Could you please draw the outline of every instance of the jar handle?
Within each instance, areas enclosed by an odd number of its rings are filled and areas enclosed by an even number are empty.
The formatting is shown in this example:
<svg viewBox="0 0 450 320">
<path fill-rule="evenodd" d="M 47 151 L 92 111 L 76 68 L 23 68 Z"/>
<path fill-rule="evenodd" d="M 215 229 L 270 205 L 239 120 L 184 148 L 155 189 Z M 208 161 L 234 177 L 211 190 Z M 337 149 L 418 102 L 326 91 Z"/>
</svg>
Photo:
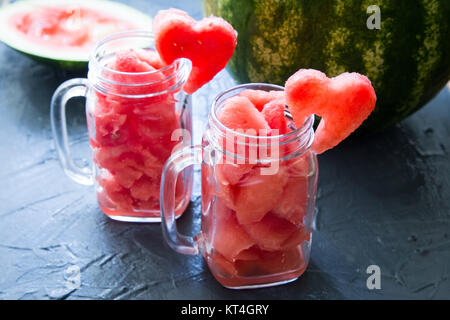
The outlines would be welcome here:
<svg viewBox="0 0 450 320">
<path fill-rule="evenodd" d="M 198 242 L 197 240 L 198 236 L 193 237 L 180 234 L 177 230 L 175 215 L 175 189 L 178 175 L 186 168 L 192 165 L 201 163 L 202 154 L 202 150 L 201 146 L 187 146 L 174 153 L 167 161 L 164 167 L 161 179 L 160 200 L 161 198 L 161 222 L 164 238 L 171 248 L 180 253 L 185 254 L 190 254 L 194 255 L 199 253 Z"/>
<path fill-rule="evenodd" d="M 81 78 L 76 78 L 64 82 L 57 88 L 52 97 L 50 114 L 51 120 L 51 125 L 57 153 L 64 171 L 66 175 L 76 182 L 85 185 L 93 185 L 94 179 L 92 169 L 88 166 L 78 166 L 73 160 L 71 156 L 68 140 L 66 116 L 66 104 L 71 98 L 78 97 L 86 97 L 87 93 L 88 85 L 87 79 Z"/>
</svg>

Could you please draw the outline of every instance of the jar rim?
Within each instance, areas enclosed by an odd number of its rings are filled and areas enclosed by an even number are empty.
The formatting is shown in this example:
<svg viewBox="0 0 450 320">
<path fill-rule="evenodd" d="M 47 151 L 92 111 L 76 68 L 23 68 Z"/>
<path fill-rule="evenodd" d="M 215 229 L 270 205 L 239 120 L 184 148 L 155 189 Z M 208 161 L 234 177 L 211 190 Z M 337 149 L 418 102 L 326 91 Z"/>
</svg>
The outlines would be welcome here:
<svg viewBox="0 0 450 320">
<path fill-rule="evenodd" d="M 239 154 L 248 148 L 257 148 L 251 150 L 259 150 L 259 148 L 264 148 L 268 146 L 293 146 L 293 148 L 283 148 L 284 152 L 273 157 L 265 155 L 261 158 L 255 160 L 265 162 L 279 159 L 284 160 L 300 156 L 308 151 L 313 142 L 315 136 L 313 127 L 315 116 L 313 115 L 307 118 L 304 124 L 298 128 L 293 128 L 287 133 L 279 135 L 254 135 L 231 129 L 223 124 L 219 119 L 217 114 L 224 102 L 228 99 L 240 93 L 245 89 L 249 89 L 269 91 L 269 90 L 284 91 L 284 87 L 277 85 L 265 83 L 248 83 L 235 86 L 219 93 L 213 101 L 211 107 L 209 119 L 209 125 L 211 132 L 207 134 L 208 139 L 214 146 L 233 159 L 243 159 L 247 157 L 247 154 Z M 237 138 L 237 144 L 245 149 L 238 148 L 230 150 L 222 146 L 221 141 L 229 139 L 230 137 L 234 144 Z M 285 106 L 285 117 L 293 118 Z"/>
<path fill-rule="evenodd" d="M 288 138 L 301 136 L 313 127 L 315 115 L 312 115 L 306 119 L 305 123 L 301 127 L 291 131 L 285 134 L 278 135 L 264 136 L 258 136 L 246 134 L 232 129 L 225 126 L 219 119 L 217 115 L 217 107 L 222 98 L 232 92 L 245 89 L 249 89 L 249 87 L 253 87 L 257 88 L 268 87 L 277 91 L 284 91 L 284 87 L 278 85 L 265 83 L 248 83 L 244 84 L 238 85 L 223 91 L 217 95 L 213 101 L 210 112 L 210 117 L 212 118 L 214 125 L 218 126 L 222 131 L 232 133 L 235 137 L 252 138 L 256 138 L 261 141 L 262 140 L 278 140 L 281 138 Z"/>
</svg>

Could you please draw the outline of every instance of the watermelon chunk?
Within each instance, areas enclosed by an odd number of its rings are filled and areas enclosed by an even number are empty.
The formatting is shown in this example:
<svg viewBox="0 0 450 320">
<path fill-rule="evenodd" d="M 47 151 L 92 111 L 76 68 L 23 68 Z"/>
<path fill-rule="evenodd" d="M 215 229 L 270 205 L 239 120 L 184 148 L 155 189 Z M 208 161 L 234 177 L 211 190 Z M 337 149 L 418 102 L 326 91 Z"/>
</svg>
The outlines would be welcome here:
<svg viewBox="0 0 450 320">
<path fill-rule="evenodd" d="M 169 77 L 165 74 L 159 71 L 150 64 L 152 63 L 159 66 L 160 62 L 158 62 L 151 50 L 143 49 L 139 51 L 133 49 L 129 49 L 116 52 L 113 61 L 108 64 L 108 68 L 115 71 L 119 71 L 119 73 L 104 72 L 104 77 L 119 84 L 110 85 L 112 92 L 123 95 L 147 95 L 156 93 L 160 93 L 166 90 L 175 83 L 177 77 Z M 167 93 L 150 97 L 140 97 L 139 99 L 132 97 L 114 97 L 123 105 L 148 104 L 171 99 L 173 95 L 172 93 Z M 133 84 L 132 86 L 125 84 Z"/>
<path fill-rule="evenodd" d="M 124 167 L 118 170 L 116 170 L 112 173 L 119 184 L 128 189 L 133 185 L 135 181 L 142 177 L 143 173 L 143 172 L 134 168 L 130 166 L 124 166 Z"/>
<path fill-rule="evenodd" d="M 226 100 L 224 106 L 219 111 L 217 116 L 220 122 L 226 127 L 233 130 L 238 130 L 240 129 L 245 131 L 250 129 L 255 131 L 257 135 L 260 129 L 270 131 L 270 128 L 263 116 L 258 111 L 248 98 L 239 96 L 235 96 Z"/>
<path fill-rule="evenodd" d="M 222 163 L 215 166 L 216 178 L 222 180 L 218 183 L 223 184 L 229 184 L 234 185 L 238 183 L 248 173 L 255 166 L 251 164 L 240 164 L 226 163 Z"/>
<path fill-rule="evenodd" d="M 142 50 L 139 56 L 134 49 L 129 49 L 127 50 L 120 51 L 115 54 L 115 59 L 108 66 L 110 69 L 121 72 L 132 73 L 142 73 L 156 70 L 152 65 L 146 61 L 144 61 L 139 57 L 143 55 Z M 122 74 L 121 77 L 116 79 L 120 82 L 127 83 L 130 78 Z"/>
<path fill-rule="evenodd" d="M 151 66 L 152 67 L 157 70 L 162 68 L 166 66 L 161 59 L 157 51 L 156 50 L 148 49 L 139 49 L 135 50 L 136 54 L 140 61 L 144 62 Z"/>
<path fill-rule="evenodd" d="M 144 201 L 148 201 L 151 198 L 155 199 L 159 199 L 160 186 L 158 182 L 146 176 L 143 176 L 133 184 L 130 189 L 130 193 L 133 198 Z"/>
<path fill-rule="evenodd" d="M 261 112 L 271 129 L 276 130 L 275 135 L 282 135 L 287 133 L 288 129 L 285 114 L 285 104 L 284 100 L 273 100 L 265 104 Z"/>
<path fill-rule="evenodd" d="M 234 267 L 239 277 L 252 277 L 270 275 L 296 270 L 304 266 L 305 262 L 300 248 L 295 248 L 284 251 L 266 251 L 258 249 L 253 251 L 257 254 L 259 258 L 255 260 L 235 260 Z"/>
<path fill-rule="evenodd" d="M 259 221 L 271 210 L 275 207 L 279 200 L 285 185 L 287 181 L 287 177 L 282 166 L 279 168 L 278 173 L 270 175 L 265 175 L 261 174 L 261 167 L 255 167 L 248 173 L 244 179 L 235 186 L 235 197 L 234 206 L 239 223 L 244 224 L 254 223 Z"/>
<path fill-rule="evenodd" d="M 122 144 L 128 140 L 130 136 L 130 132 L 125 124 L 127 119 L 127 115 L 109 112 L 100 114 L 96 113 L 94 116 L 95 128 L 95 140 L 99 145 L 112 146 Z"/>
<path fill-rule="evenodd" d="M 215 212 L 216 216 L 214 225 L 215 229 L 212 238 L 212 247 L 216 250 L 228 260 L 233 261 L 238 254 L 244 250 L 249 248 L 255 244 L 255 243 L 239 223 L 236 218 L 234 211 L 222 206 L 220 208 L 216 208 Z"/>
<path fill-rule="evenodd" d="M 303 223 L 303 219 L 307 214 L 308 205 L 309 199 L 308 180 L 309 166 L 306 157 L 302 157 L 289 164 L 287 171 L 288 179 L 278 202 L 271 212 L 276 216 L 287 220 L 295 225 L 300 225 Z"/>
<path fill-rule="evenodd" d="M 237 36 L 236 32 L 230 24 L 221 18 L 211 16 L 197 22 L 185 12 L 177 9 L 160 10 L 154 19 L 153 28 L 155 39 L 155 46 L 165 64 L 169 64 L 179 58 L 186 58 L 192 61 L 192 71 L 184 87 L 186 93 L 191 94 L 208 82 L 220 71 L 224 68 L 234 52 L 237 41 Z"/>
<path fill-rule="evenodd" d="M 249 99 L 258 110 L 258 111 L 262 111 L 265 105 L 270 102 L 274 100 L 280 100 L 280 99 L 284 101 L 285 96 L 283 91 L 268 91 L 260 90 L 246 89 L 239 93 L 239 96 L 245 97 Z"/>
<path fill-rule="evenodd" d="M 99 202 L 105 202 L 100 204 L 100 206 L 110 207 L 114 206 L 116 210 L 123 211 L 127 211 L 132 210 L 133 203 L 133 199 L 129 194 L 128 190 L 120 185 L 114 177 L 110 175 L 107 175 L 98 179 L 99 185 L 103 188 L 103 192 L 99 197 Z M 107 199 L 104 199 L 103 194 L 106 195 Z"/>
<path fill-rule="evenodd" d="M 221 170 L 215 172 L 216 183 L 212 182 L 216 187 L 215 195 L 219 198 L 217 199 L 220 200 L 224 202 L 228 208 L 233 209 L 234 209 L 235 197 L 235 190 L 234 186 L 229 183 L 224 177 Z"/>
<path fill-rule="evenodd" d="M 213 273 L 213 274 L 217 274 L 222 277 L 228 278 L 233 277 L 237 275 L 237 271 L 233 262 L 228 260 L 223 256 L 219 253 L 214 251 L 209 255 L 207 257 L 207 261 L 210 268 Z"/>
<path fill-rule="evenodd" d="M 376 102 L 376 95 L 369 79 L 366 77 L 357 73 L 344 73 L 334 78 L 329 78 L 323 73 L 319 71 L 310 69 L 301 69 L 288 79 L 285 86 L 286 100 L 297 127 L 302 127 L 307 117 L 313 114 L 321 116 L 322 118 L 316 131 L 316 135 L 312 147 L 315 152 L 319 154 L 334 147 L 346 138 L 364 122 L 374 109 Z"/>
<path fill-rule="evenodd" d="M 244 228 L 250 236 L 256 243 L 259 247 L 264 250 L 273 251 L 280 250 L 284 242 L 298 229 L 296 226 L 284 219 L 279 218 L 272 214 L 266 214 L 259 222 L 248 224 L 243 225 Z"/>
</svg>

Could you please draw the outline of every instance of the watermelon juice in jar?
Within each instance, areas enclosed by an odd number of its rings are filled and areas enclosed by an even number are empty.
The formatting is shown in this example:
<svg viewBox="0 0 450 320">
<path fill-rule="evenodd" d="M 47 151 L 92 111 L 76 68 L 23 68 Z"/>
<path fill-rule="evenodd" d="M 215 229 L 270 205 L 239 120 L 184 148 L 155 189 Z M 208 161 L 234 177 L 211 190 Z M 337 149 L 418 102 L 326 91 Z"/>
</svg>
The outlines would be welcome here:
<svg viewBox="0 0 450 320">
<path fill-rule="evenodd" d="M 166 164 L 162 184 L 162 205 L 163 231 L 168 244 L 178 252 L 189 254 L 202 254 L 215 278 L 225 287 L 238 289 L 263 287 L 287 283 L 296 279 L 305 271 L 309 261 L 318 169 L 316 154 L 309 149 L 314 139 L 313 116 L 309 117 L 301 128 L 296 127 L 279 93 L 283 93 L 283 87 L 266 84 L 246 84 L 231 89 L 220 94 L 213 103 L 202 145 L 183 149 L 174 154 Z M 176 229 L 173 194 L 177 175 L 185 168 L 201 162 L 202 188 L 202 214 L 201 231 L 196 237 L 189 237 L 179 234 Z"/>
<path fill-rule="evenodd" d="M 65 172 L 74 180 L 83 184 L 95 184 L 99 206 L 106 215 L 115 220 L 137 222 L 160 222 L 160 183 L 162 171 L 165 162 L 179 143 L 191 144 L 190 133 L 192 129 L 191 96 L 184 93 L 183 88 L 191 69 L 191 62 L 186 59 L 179 59 L 168 65 L 163 64 L 153 46 L 154 42 L 151 32 L 132 31 L 115 34 L 104 39 L 96 46 L 89 63 L 88 79 L 72 79 L 62 84 L 55 93 L 52 100 L 52 126 L 58 152 Z M 73 96 L 85 96 L 88 128 L 94 168 L 78 167 L 70 157 L 67 141 L 67 135 L 65 122 L 65 102 Z M 189 201 L 192 188 L 192 170 L 187 170 L 180 175 L 175 188 L 174 195 L 177 216 L 181 215 Z"/>
</svg>

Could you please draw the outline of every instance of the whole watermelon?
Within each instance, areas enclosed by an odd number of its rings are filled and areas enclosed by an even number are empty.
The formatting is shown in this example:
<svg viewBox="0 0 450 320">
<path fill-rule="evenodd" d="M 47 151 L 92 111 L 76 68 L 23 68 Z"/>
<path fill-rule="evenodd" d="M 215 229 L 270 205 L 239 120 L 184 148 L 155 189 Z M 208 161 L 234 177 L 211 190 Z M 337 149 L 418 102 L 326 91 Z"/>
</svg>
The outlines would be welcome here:
<svg viewBox="0 0 450 320">
<path fill-rule="evenodd" d="M 312 68 L 324 71 L 330 78 L 344 72 L 357 72 L 367 75 L 371 80 L 378 97 L 376 109 L 365 124 L 367 129 L 378 131 L 396 123 L 427 103 L 450 80 L 450 0 L 400 0 L 390 1 L 368 0 L 278 0 L 203 0 L 205 15 L 212 14 L 223 17 L 238 31 L 238 45 L 228 67 L 238 82 L 267 82 L 283 85 L 290 75 L 301 68 Z M 373 12 L 367 12 L 367 8 L 372 5 L 378 5 L 380 12 L 380 29 L 368 29 L 367 22 Z"/>
</svg>

